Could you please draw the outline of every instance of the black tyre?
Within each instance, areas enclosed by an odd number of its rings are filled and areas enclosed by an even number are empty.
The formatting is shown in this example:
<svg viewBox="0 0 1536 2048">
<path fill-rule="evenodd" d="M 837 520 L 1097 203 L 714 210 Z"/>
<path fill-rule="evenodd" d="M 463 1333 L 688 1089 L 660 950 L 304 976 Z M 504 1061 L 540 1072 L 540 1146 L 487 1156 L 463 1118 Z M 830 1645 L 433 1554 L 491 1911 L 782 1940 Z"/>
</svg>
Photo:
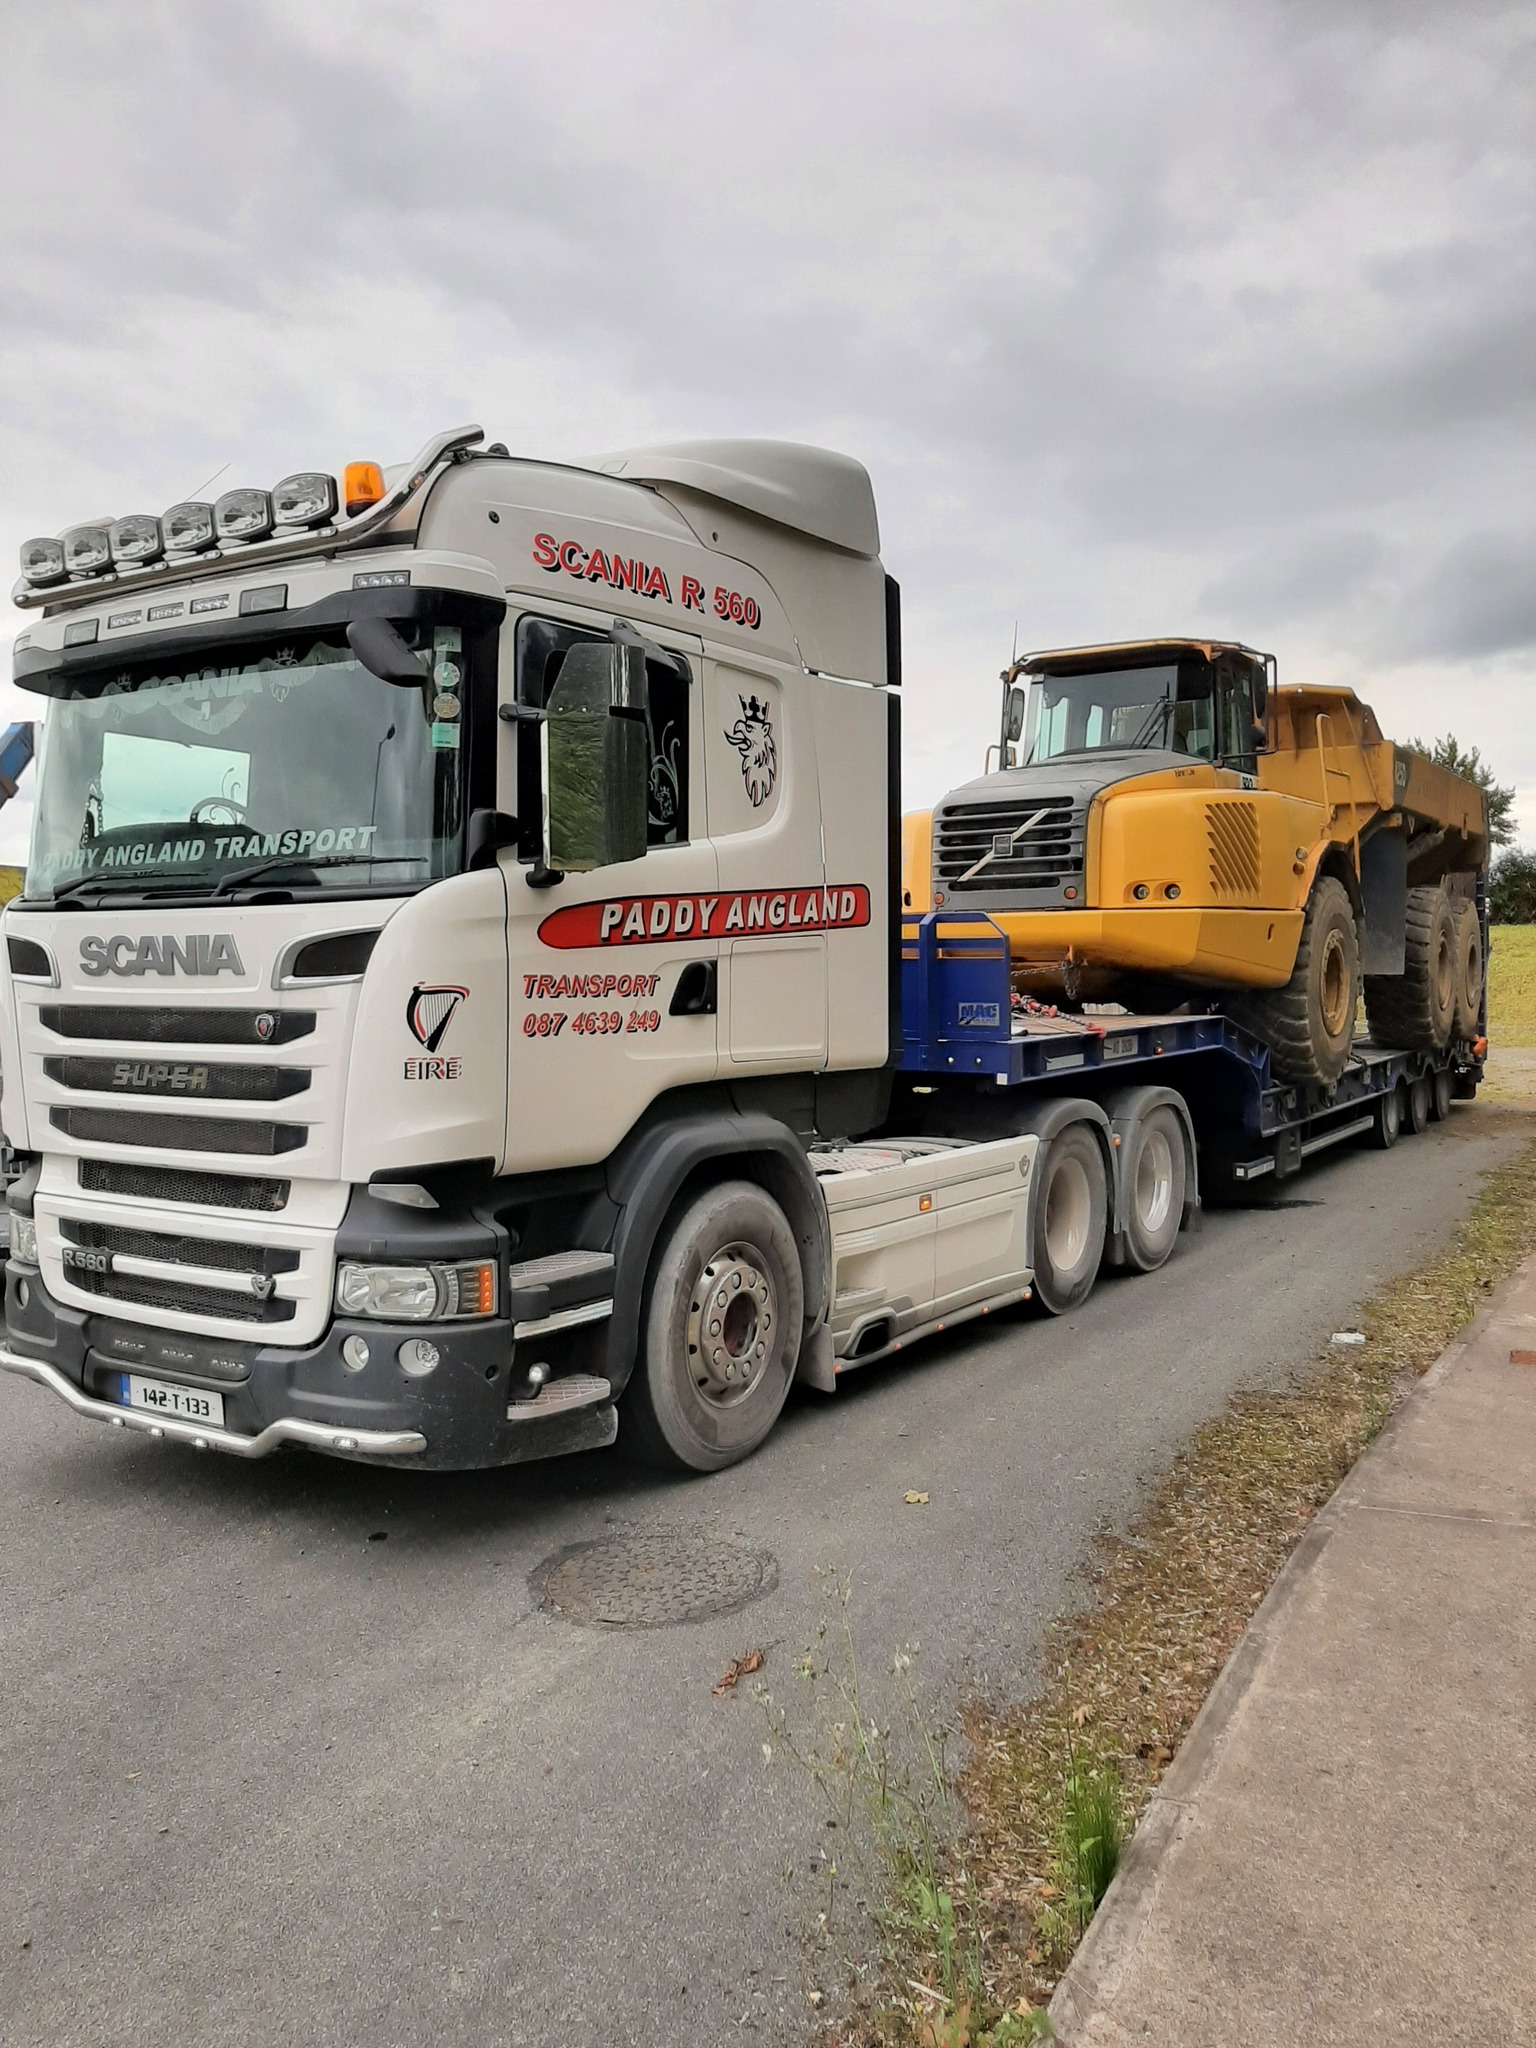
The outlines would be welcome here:
<svg viewBox="0 0 1536 2048">
<path fill-rule="evenodd" d="M 1438 1122 L 1446 1120 L 1450 1115 L 1453 1096 L 1451 1075 L 1448 1069 L 1442 1068 L 1435 1071 L 1431 1079 L 1431 1101 L 1430 1114 L 1432 1120 Z"/>
<path fill-rule="evenodd" d="M 1395 1146 L 1401 1133 L 1404 1111 L 1404 1091 L 1398 1086 L 1393 1086 L 1377 1099 L 1374 1109 L 1371 1142 L 1378 1149 L 1387 1150 Z"/>
<path fill-rule="evenodd" d="M 1165 1263 L 1176 1245 L 1183 1217 L 1187 1163 L 1183 1127 L 1174 1109 L 1166 1104 L 1153 1109 L 1129 1134 L 1121 1156 L 1125 1204 L 1125 1240 L 1131 1263 L 1141 1271 L 1152 1272 Z"/>
<path fill-rule="evenodd" d="M 1481 928 L 1475 904 L 1462 898 L 1454 907 L 1455 943 L 1455 986 L 1453 1036 L 1459 1040 L 1471 1040 L 1477 1036 L 1482 1008 L 1484 977 L 1484 960 Z"/>
<path fill-rule="evenodd" d="M 1426 1127 L 1430 1119 L 1432 1102 L 1432 1086 L 1429 1076 L 1420 1075 L 1408 1087 L 1405 1127 L 1410 1134 L 1420 1134 Z"/>
<path fill-rule="evenodd" d="M 1401 976 L 1365 978 L 1364 989 L 1366 1010 L 1371 1038 L 1380 1046 L 1420 1051 L 1439 1051 L 1449 1042 L 1455 1021 L 1457 977 L 1457 928 L 1453 908 L 1442 886 L 1412 888 L 1408 893 L 1405 929 L 1405 971 Z"/>
<path fill-rule="evenodd" d="M 624 1436 L 649 1463 L 699 1472 L 717 1471 L 751 1454 L 767 1437 L 784 1405 L 798 1357 L 804 1310 L 803 1278 L 793 1231 L 779 1206 L 753 1182 L 731 1181 L 705 1190 L 679 1214 L 656 1248 L 642 1308 L 640 1357 L 621 1400 Z"/>
<path fill-rule="evenodd" d="M 1103 1255 L 1108 1201 L 1104 1152 L 1087 1124 L 1069 1124 L 1042 1150 L 1035 1193 L 1033 1234 L 1034 1302 L 1040 1311 L 1058 1316 L 1081 1304 L 1093 1287 Z"/>
<path fill-rule="evenodd" d="M 1247 992 L 1228 1005 L 1236 1020 L 1270 1047 L 1272 1069 L 1278 1079 L 1328 1086 L 1338 1079 L 1350 1057 L 1360 985 L 1359 946 L 1354 913 L 1347 891 L 1334 877 L 1320 877 L 1309 898 L 1292 976 L 1282 988 Z"/>
</svg>

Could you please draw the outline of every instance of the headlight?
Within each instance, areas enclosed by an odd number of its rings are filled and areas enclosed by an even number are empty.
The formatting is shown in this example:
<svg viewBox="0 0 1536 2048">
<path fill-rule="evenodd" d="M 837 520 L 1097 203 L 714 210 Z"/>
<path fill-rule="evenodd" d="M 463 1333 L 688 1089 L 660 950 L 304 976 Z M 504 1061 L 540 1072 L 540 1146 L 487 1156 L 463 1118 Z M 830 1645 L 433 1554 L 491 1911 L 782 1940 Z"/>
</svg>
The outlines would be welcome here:
<svg viewBox="0 0 1536 2048">
<path fill-rule="evenodd" d="M 70 574 L 80 576 L 95 576 L 110 567 L 111 555 L 108 528 L 104 525 L 82 525 L 70 529 L 61 536 L 65 565 Z"/>
<path fill-rule="evenodd" d="M 227 492 L 218 499 L 214 508 L 215 531 L 221 541 L 254 541 L 271 533 L 273 522 L 273 509 L 270 497 L 263 489 L 242 488 Z"/>
<path fill-rule="evenodd" d="M 185 501 L 170 508 L 162 517 L 161 525 L 166 547 L 171 552 L 202 552 L 215 544 L 214 514 L 212 505 L 199 501 Z"/>
<path fill-rule="evenodd" d="M 165 551 L 159 520 L 149 515 L 131 515 L 113 522 L 109 530 L 109 541 L 113 561 L 120 566 L 129 566 L 154 561 Z"/>
<path fill-rule="evenodd" d="M 36 1266 L 38 1262 L 36 1225 L 34 1219 L 14 1212 L 9 1212 L 9 1240 L 11 1256 L 23 1263 Z"/>
<path fill-rule="evenodd" d="M 288 476 L 273 488 L 272 499 L 274 517 L 279 524 L 301 526 L 319 524 L 334 517 L 337 504 L 336 480 L 330 474 L 307 472 Z"/>
<path fill-rule="evenodd" d="M 61 581 L 67 574 L 62 544 L 57 538 L 39 537 L 25 542 L 20 551 L 20 564 L 23 577 L 30 584 L 41 586 Z"/>
<path fill-rule="evenodd" d="M 493 1315 L 496 1307 L 496 1268 L 492 1261 L 479 1261 L 450 1264 L 394 1265 L 343 1262 L 338 1266 L 335 1299 L 338 1312 L 387 1320 L 458 1320 Z"/>
</svg>

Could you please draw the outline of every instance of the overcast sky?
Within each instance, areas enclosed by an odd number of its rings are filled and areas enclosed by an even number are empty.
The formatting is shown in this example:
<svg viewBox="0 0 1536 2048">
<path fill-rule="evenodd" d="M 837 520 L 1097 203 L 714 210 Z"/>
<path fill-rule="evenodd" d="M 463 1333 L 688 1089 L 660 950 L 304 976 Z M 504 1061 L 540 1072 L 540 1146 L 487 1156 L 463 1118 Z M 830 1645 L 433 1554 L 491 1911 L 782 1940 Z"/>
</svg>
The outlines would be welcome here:
<svg viewBox="0 0 1536 2048">
<path fill-rule="evenodd" d="M 634 442 L 725 434 L 785 436 L 849 450 L 873 473 L 886 563 L 905 591 L 907 801 L 926 802 L 979 768 L 1016 627 L 1021 647 L 1156 633 L 1231 635 L 1275 652 L 1285 678 L 1354 682 L 1396 737 L 1453 730 L 1518 787 L 1523 837 L 1536 845 L 1536 525 L 1532 6 L 1166 0 L 903 4 L 338 0 L 10 5 L 0 7 L 0 536 L 6 565 L 27 536 L 188 496 L 360 457 L 404 461 L 435 429 L 475 419 L 515 452 L 566 459 Z M 0 811 L 0 859 L 20 858 L 27 805 Z M 20 614 L 0 615 L 4 660 Z"/>
</svg>

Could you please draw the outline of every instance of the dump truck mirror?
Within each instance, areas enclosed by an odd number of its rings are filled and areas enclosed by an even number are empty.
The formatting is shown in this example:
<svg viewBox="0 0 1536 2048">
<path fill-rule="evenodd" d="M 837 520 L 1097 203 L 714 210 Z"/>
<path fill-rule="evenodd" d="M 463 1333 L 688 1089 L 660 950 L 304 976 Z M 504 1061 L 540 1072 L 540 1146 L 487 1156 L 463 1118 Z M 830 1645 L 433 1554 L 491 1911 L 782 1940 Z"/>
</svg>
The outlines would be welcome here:
<svg viewBox="0 0 1536 2048">
<path fill-rule="evenodd" d="M 1262 668 L 1254 670 L 1252 684 L 1252 701 L 1255 721 L 1262 722 L 1266 717 L 1268 697 L 1268 679 Z"/>
<path fill-rule="evenodd" d="M 1016 743 L 1023 735 L 1026 713 L 1026 691 L 1019 687 L 1011 685 L 1007 692 L 1005 716 L 1005 732 L 1007 743 Z"/>
<path fill-rule="evenodd" d="M 541 728 L 543 803 L 543 860 L 547 870 L 583 872 L 641 857 L 646 849 L 648 766 L 646 661 L 642 645 L 582 642 L 568 649 L 549 699 Z"/>
</svg>

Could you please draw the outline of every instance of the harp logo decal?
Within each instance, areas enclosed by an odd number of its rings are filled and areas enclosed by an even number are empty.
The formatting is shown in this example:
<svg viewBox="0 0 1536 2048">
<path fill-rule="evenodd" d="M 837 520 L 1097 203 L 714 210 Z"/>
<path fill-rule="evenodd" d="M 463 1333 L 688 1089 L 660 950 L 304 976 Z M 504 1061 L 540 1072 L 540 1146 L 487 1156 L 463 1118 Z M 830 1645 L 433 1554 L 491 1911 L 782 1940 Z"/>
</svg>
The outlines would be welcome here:
<svg viewBox="0 0 1536 2048">
<path fill-rule="evenodd" d="M 463 986 L 416 984 L 407 1000 L 405 1014 L 409 1030 L 428 1055 L 436 1055 L 462 1003 L 470 992 Z M 462 1071 L 460 1058 L 455 1057 L 408 1058 L 404 1064 L 404 1078 L 408 1080 L 459 1079 Z"/>
</svg>

